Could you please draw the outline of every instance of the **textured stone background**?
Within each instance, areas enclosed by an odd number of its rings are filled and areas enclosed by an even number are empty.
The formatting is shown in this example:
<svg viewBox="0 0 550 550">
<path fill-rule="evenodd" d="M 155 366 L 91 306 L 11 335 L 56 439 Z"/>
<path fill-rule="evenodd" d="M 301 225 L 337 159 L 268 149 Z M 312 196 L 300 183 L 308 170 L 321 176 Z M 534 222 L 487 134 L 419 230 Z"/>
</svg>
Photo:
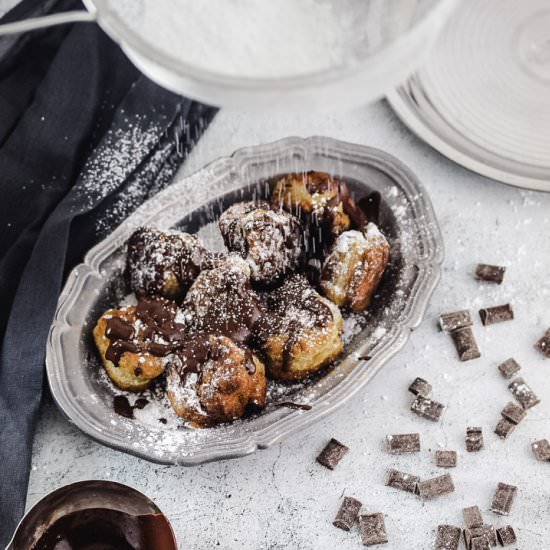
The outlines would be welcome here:
<svg viewBox="0 0 550 550">
<path fill-rule="evenodd" d="M 36 440 L 28 498 L 29 506 L 60 485 L 88 478 L 113 479 L 136 487 L 155 500 L 171 521 L 182 549 L 198 550 L 216 548 L 227 550 L 362 548 L 357 530 L 346 533 L 330 525 L 344 493 L 359 498 L 368 512 L 384 511 L 390 541 L 386 549 L 426 550 L 433 547 L 434 529 L 440 522 L 461 525 L 461 507 L 479 504 L 487 522 L 500 526 L 511 523 L 517 530 L 521 550 L 550 548 L 550 464 L 535 462 L 530 450 L 530 441 L 550 435 L 550 362 L 532 348 L 550 322 L 550 194 L 528 192 L 498 184 L 458 167 L 416 139 L 397 119 L 384 101 L 346 113 L 332 116 L 254 116 L 226 111 L 220 113 L 184 167 L 182 175 L 195 171 L 205 163 L 242 146 L 266 142 L 291 135 L 325 135 L 381 148 L 402 159 L 419 177 L 431 195 L 445 239 L 446 253 L 443 274 L 424 321 L 404 348 L 363 392 L 332 416 L 291 439 L 246 458 L 189 468 L 157 466 L 96 444 L 65 421 L 50 402 L 45 404 Z M 483 358 L 463 364 L 457 360 L 450 338 L 436 330 L 436 317 L 443 312 L 501 304 L 510 301 L 515 308 L 515 321 L 484 328 L 476 315 L 474 329 Z M 434 449 L 457 449 L 460 455 L 458 467 L 452 471 L 457 492 L 425 504 L 413 496 L 384 487 L 385 471 L 392 466 L 425 478 L 444 473 L 434 466 Z M 512 398 L 495 365 L 512 355 L 523 365 L 522 374 L 543 400 L 505 442 L 492 433 L 501 409 Z M 410 414 L 407 385 L 417 375 L 432 381 L 435 398 L 449 406 L 440 424 L 433 424 Z M 423 449 L 419 455 L 392 458 L 383 451 L 383 439 L 387 433 L 421 432 Z M 493 515 L 488 509 L 494 489 L 500 480 L 520 487 L 510 518 Z M 331 436 L 339 439 L 352 449 L 333 473 L 314 463 L 315 456 Z M 503 286 L 480 285 L 471 275 L 477 261 L 509 266 Z M 472 455 L 464 452 L 464 430 L 467 425 L 483 425 L 486 445 L 483 451 Z"/>
</svg>

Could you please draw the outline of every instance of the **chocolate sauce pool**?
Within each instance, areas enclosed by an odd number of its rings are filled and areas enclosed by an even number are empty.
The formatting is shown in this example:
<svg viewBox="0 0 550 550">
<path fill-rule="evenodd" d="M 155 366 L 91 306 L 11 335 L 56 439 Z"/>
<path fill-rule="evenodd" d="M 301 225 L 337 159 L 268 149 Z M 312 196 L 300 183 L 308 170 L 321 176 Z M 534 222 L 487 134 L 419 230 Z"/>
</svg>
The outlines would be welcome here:
<svg viewBox="0 0 550 550">
<path fill-rule="evenodd" d="M 61 517 L 50 526 L 31 550 L 177 550 L 175 545 L 171 528 L 165 517 L 161 514 L 151 514 L 134 516 L 119 511 L 103 508 L 92 508 L 84 510 L 73 512 Z"/>
</svg>

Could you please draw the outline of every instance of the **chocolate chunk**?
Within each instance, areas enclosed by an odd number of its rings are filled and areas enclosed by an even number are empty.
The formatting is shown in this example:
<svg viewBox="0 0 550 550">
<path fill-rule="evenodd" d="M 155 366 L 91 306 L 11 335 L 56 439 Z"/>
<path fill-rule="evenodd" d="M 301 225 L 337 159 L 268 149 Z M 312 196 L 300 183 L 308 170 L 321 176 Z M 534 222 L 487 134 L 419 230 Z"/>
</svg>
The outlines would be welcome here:
<svg viewBox="0 0 550 550">
<path fill-rule="evenodd" d="M 457 461 L 457 455 L 456 451 L 437 450 L 436 453 L 436 465 L 439 467 L 448 468 L 452 468 L 456 467 Z"/>
<path fill-rule="evenodd" d="M 437 531 L 436 541 L 435 546 L 435 550 L 457 550 L 459 545 L 460 539 L 461 529 L 457 527 L 450 525 L 439 525 Z"/>
<path fill-rule="evenodd" d="M 321 452 L 316 458 L 317 462 L 331 470 L 335 468 L 339 462 L 348 451 L 349 450 L 346 446 L 332 438 Z"/>
<path fill-rule="evenodd" d="M 418 395 L 411 405 L 411 411 L 420 416 L 428 419 L 434 421 L 439 421 L 445 407 L 441 404 L 428 398 Z"/>
<path fill-rule="evenodd" d="M 466 431 L 466 436 L 465 440 L 466 444 L 466 450 L 469 452 L 477 452 L 483 448 L 483 435 L 481 427 L 468 427 Z"/>
<path fill-rule="evenodd" d="M 496 532 L 499 543 L 503 546 L 514 544 L 517 540 L 514 529 L 510 525 L 497 529 Z"/>
<path fill-rule="evenodd" d="M 467 549 L 475 548 L 476 543 L 479 548 L 489 548 L 497 545 L 497 539 L 495 529 L 492 525 L 484 524 L 479 526 L 465 529 L 464 532 L 464 540 Z M 486 543 L 482 542 L 484 539 Z"/>
<path fill-rule="evenodd" d="M 536 459 L 540 461 L 550 461 L 550 443 L 547 439 L 543 439 L 532 443 L 532 450 L 534 454 Z"/>
<path fill-rule="evenodd" d="M 540 403 L 540 400 L 533 391 L 526 383 L 522 378 L 516 378 L 510 383 L 508 387 L 516 399 L 525 410 L 529 409 Z"/>
<path fill-rule="evenodd" d="M 389 454 L 400 454 L 420 452 L 420 437 L 418 433 L 411 434 L 405 434 L 387 435 L 387 443 L 386 447 Z"/>
<path fill-rule="evenodd" d="M 472 320 L 470 314 L 468 310 L 460 310 L 462 311 L 451 312 L 453 313 L 442 314 L 439 318 L 439 324 L 442 331 L 447 332 L 452 332 L 458 329 L 466 327 L 472 326 Z"/>
<path fill-rule="evenodd" d="M 501 412 L 502 417 L 506 419 L 516 425 L 520 423 L 526 415 L 526 411 L 521 407 L 511 402 L 509 402 L 503 409 Z"/>
<path fill-rule="evenodd" d="M 482 536 L 478 537 L 472 537 L 470 543 L 469 550 L 490 550 L 490 545 L 489 541 L 486 537 Z"/>
<path fill-rule="evenodd" d="M 490 545 L 494 547 L 498 544 L 495 527 L 492 525 L 483 524 L 481 528 L 484 534 L 489 540 Z"/>
<path fill-rule="evenodd" d="M 447 474 L 427 480 L 418 483 L 418 492 L 421 497 L 425 499 L 430 499 L 450 493 L 454 491 L 454 486 L 452 478 L 448 473 Z"/>
<path fill-rule="evenodd" d="M 481 512 L 478 506 L 472 506 L 463 509 L 463 514 L 464 522 L 469 530 L 477 527 L 481 527 L 483 524 L 483 520 Z"/>
<path fill-rule="evenodd" d="M 501 284 L 503 280 L 506 268 L 501 266 L 492 265 L 486 264 L 478 264 L 476 268 L 475 275 L 476 279 Z"/>
<path fill-rule="evenodd" d="M 535 345 L 536 349 L 538 349 L 546 358 L 550 358 L 550 328 L 548 328 L 543 336 L 539 339 Z"/>
<path fill-rule="evenodd" d="M 359 521 L 359 528 L 363 545 L 367 546 L 385 543 L 388 542 L 384 519 L 384 515 L 381 513 L 374 513 L 376 514 L 361 515 Z"/>
<path fill-rule="evenodd" d="M 333 522 L 333 525 L 346 531 L 350 531 L 351 528 L 357 520 L 362 503 L 353 497 L 344 497 L 343 501 Z"/>
<path fill-rule="evenodd" d="M 481 356 L 476 340 L 470 327 L 466 327 L 464 328 L 458 329 L 452 332 L 451 335 L 460 360 L 462 361 L 466 361 L 478 358 Z"/>
<path fill-rule="evenodd" d="M 411 384 L 407 390 L 415 395 L 420 395 L 424 397 L 429 397 L 432 391 L 432 385 L 425 380 L 421 378 L 417 377 Z"/>
<path fill-rule="evenodd" d="M 514 497 L 517 490 L 517 487 L 503 483 L 499 483 L 490 508 L 492 512 L 502 515 L 508 515 L 512 506 Z"/>
<path fill-rule="evenodd" d="M 509 358 L 498 366 L 498 368 L 504 378 L 509 379 L 521 369 L 521 367 L 513 358 Z"/>
<path fill-rule="evenodd" d="M 488 308 L 484 308 L 479 310 L 479 314 L 482 322 L 484 326 L 490 325 L 510 320 L 514 318 L 513 310 L 510 304 L 501 305 Z"/>
<path fill-rule="evenodd" d="M 507 439 L 511 432 L 515 429 L 516 425 L 505 418 L 501 418 L 497 424 L 495 428 L 494 433 L 502 439 Z"/>
<path fill-rule="evenodd" d="M 388 472 L 385 485 L 393 488 L 407 492 L 413 493 L 417 493 L 417 484 L 420 480 L 420 477 L 405 473 L 391 468 Z"/>
</svg>

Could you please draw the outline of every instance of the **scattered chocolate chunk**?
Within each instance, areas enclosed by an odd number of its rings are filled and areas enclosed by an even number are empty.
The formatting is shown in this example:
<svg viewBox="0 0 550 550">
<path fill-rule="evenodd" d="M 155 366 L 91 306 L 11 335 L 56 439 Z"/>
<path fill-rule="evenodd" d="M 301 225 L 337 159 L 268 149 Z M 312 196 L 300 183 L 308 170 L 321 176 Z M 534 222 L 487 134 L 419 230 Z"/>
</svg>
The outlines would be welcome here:
<svg viewBox="0 0 550 550">
<path fill-rule="evenodd" d="M 452 332 L 458 329 L 466 327 L 472 326 L 472 320 L 470 314 L 468 310 L 460 310 L 462 311 L 451 312 L 453 313 L 442 314 L 439 318 L 439 324 L 442 331 L 447 332 Z"/>
<path fill-rule="evenodd" d="M 534 454 L 536 459 L 540 461 L 550 461 L 550 443 L 547 439 L 543 439 L 532 443 L 532 450 Z"/>
<path fill-rule="evenodd" d="M 516 425 L 505 418 L 501 418 L 497 424 L 495 428 L 494 433 L 502 439 L 506 439 L 512 432 L 515 429 Z"/>
<path fill-rule="evenodd" d="M 405 434 L 387 435 L 387 452 L 390 454 L 400 454 L 420 452 L 420 436 L 417 432 L 412 434 Z"/>
<path fill-rule="evenodd" d="M 463 516 L 465 525 L 468 529 L 472 529 L 477 527 L 481 527 L 483 524 L 483 518 L 480 510 L 477 505 L 469 507 L 463 509 Z"/>
<path fill-rule="evenodd" d="M 448 468 L 452 468 L 456 467 L 457 463 L 457 455 L 456 451 L 438 450 L 436 452 L 436 465 L 439 467 Z"/>
<path fill-rule="evenodd" d="M 428 398 L 418 395 L 411 405 L 411 411 L 420 416 L 428 419 L 434 421 L 439 421 L 445 407 L 441 404 Z"/>
<path fill-rule="evenodd" d="M 539 339 L 535 345 L 536 349 L 538 349 L 546 358 L 550 358 L 550 328 L 548 328 L 543 336 Z"/>
<path fill-rule="evenodd" d="M 367 546 L 385 543 L 387 543 L 388 539 L 385 526 L 384 517 L 383 513 L 374 513 L 376 514 L 361 515 L 359 521 L 359 528 L 363 545 Z"/>
<path fill-rule="evenodd" d="M 513 310 L 510 304 L 501 305 L 487 308 L 480 309 L 479 314 L 482 322 L 484 326 L 486 326 L 510 320 L 514 318 Z"/>
<path fill-rule="evenodd" d="M 458 329 L 452 332 L 451 335 L 460 360 L 462 361 L 466 361 L 478 358 L 481 356 L 476 340 L 470 327 L 466 327 L 464 328 Z"/>
<path fill-rule="evenodd" d="M 466 444 L 466 450 L 469 452 L 477 452 L 483 448 L 483 435 L 481 427 L 468 427 L 466 431 L 466 436 L 465 440 Z"/>
<path fill-rule="evenodd" d="M 418 376 L 411 384 L 407 390 L 415 395 L 419 395 L 425 397 L 429 397 L 432 391 L 432 387 L 430 383 L 423 379 Z"/>
<path fill-rule="evenodd" d="M 512 358 L 509 358 L 498 366 L 498 368 L 504 378 L 509 379 L 514 375 L 521 370 L 521 366 Z"/>
<path fill-rule="evenodd" d="M 495 529 L 492 525 L 484 524 L 475 527 L 464 529 L 464 540 L 467 549 L 475 548 L 475 544 L 474 541 L 477 540 L 478 548 L 488 548 L 491 546 L 497 546 L 497 539 Z M 485 539 L 487 542 L 487 546 L 479 540 L 476 539 Z"/>
<path fill-rule="evenodd" d="M 489 540 L 490 545 L 494 547 L 495 546 L 497 546 L 497 539 L 495 527 L 492 525 L 489 525 L 485 524 L 481 526 L 482 531 L 484 534 Z"/>
<path fill-rule="evenodd" d="M 501 266 L 492 265 L 486 264 L 478 264 L 476 268 L 475 275 L 476 279 L 494 283 L 501 284 L 503 280 L 506 268 Z"/>
<path fill-rule="evenodd" d="M 490 543 L 488 539 L 484 536 L 480 536 L 478 537 L 472 537 L 470 543 L 468 547 L 469 550 L 490 550 Z"/>
<path fill-rule="evenodd" d="M 449 474 L 446 474 L 441 476 L 422 481 L 418 483 L 418 492 L 420 496 L 425 499 L 430 499 L 450 493 L 454 491 L 454 486 L 452 478 Z"/>
<path fill-rule="evenodd" d="M 530 387 L 526 383 L 522 378 L 516 378 L 510 383 L 508 387 L 516 399 L 525 410 L 529 409 L 540 403 L 540 400 Z"/>
<path fill-rule="evenodd" d="M 502 515 L 508 515 L 512 506 L 514 497 L 517 490 L 517 487 L 503 483 L 499 483 L 496 490 L 490 509 L 495 513 Z"/>
<path fill-rule="evenodd" d="M 344 497 L 343 501 L 333 522 L 333 525 L 346 531 L 350 531 L 350 530 L 357 520 L 362 503 L 353 497 Z"/>
<path fill-rule="evenodd" d="M 317 462 L 331 470 L 333 470 L 348 451 L 350 449 L 338 441 L 332 438 L 321 452 L 316 458 Z"/>
<path fill-rule="evenodd" d="M 510 525 L 503 527 L 496 530 L 497 537 L 499 542 L 502 546 L 507 546 L 515 543 L 517 539 L 514 530 Z"/>
<path fill-rule="evenodd" d="M 460 539 L 461 529 L 457 527 L 450 525 L 439 525 L 437 531 L 436 541 L 435 546 L 435 550 L 457 550 L 459 545 Z"/>
<path fill-rule="evenodd" d="M 417 493 L 417 485 L 420 480 L 420 477 L 405 473 L 391 468 L 388 472 L 385 485 L 390 487 L 407 492 L 413 493 Z"/>
<path fill-rule="evenodd" d="M 516 403 L 509 402 L 503 409 L 501 412 L 502 417 L 506 419 L 516 425 L 520 423 L 526 415 L 526 411 L 521 407 L 515 404 Z"/>
</svg>

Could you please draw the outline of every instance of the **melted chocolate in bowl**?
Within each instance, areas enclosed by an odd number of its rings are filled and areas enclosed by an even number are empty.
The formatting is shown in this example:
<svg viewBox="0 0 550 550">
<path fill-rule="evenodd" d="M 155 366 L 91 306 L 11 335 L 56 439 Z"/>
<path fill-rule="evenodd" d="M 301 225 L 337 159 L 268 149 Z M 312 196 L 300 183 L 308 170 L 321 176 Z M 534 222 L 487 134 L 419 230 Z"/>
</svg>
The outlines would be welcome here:
<svg viewBox="0 0 550 550">
<path fill-rule="evenodd" d="M 135 516 L 122 512 L 105 508 L 93 508 L 73 512 L 61 517 L 50 526 L 31 550 L 175 550 L 171 529 L 165 517 L 161 514 L 151 514 Z"/>
<path fill-rule="evenodd" d="M 6 550 L 178 550 L 171 526 L 167 519 L 152 501 L 140 492 L 128 486 L 116 482 L 100 480 L 87 480 L 64 486 L 48 494 L 26 513 Z"/>
</svg>

